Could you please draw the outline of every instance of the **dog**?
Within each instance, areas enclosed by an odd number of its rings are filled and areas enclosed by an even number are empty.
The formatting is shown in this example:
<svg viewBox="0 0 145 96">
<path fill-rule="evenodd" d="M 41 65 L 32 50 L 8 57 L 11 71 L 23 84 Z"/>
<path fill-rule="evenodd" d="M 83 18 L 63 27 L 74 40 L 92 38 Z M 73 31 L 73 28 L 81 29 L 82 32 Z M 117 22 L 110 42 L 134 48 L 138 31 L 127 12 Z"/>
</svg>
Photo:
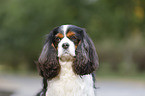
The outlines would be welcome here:
<svg viewBox="0 0 145 96">
<path fill-rule="evenodd" d="M 61 25 L 61 26 L 54 28 L 47 36 L 46 41 L 44 45 L 41 53 L 38 60 L 37 66 L 40 74 L 43 78 L 43 89 L 36 95 L 39 96 L 96 96 L 95 77 L 94 71 L 99 67 L 98 58 L 98 54 L 97 56 L 96 50 L 92 41 L 89 37 L 85 31 L 85 29 L 74 25 Z"/>
</svg>

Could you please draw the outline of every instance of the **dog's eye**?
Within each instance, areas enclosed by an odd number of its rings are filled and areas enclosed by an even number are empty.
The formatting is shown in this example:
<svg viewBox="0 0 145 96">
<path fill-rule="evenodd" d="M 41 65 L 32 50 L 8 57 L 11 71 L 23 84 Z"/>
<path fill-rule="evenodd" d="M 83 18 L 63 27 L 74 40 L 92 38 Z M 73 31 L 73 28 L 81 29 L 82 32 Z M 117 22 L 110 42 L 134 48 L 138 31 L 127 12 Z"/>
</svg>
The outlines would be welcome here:
<svg viewBox="0 0 145 96">
<path fill-rule="evenodd" d="M 56 49 L 58 46 L 59 41 L 60 43 L 61 38 L 57 37 L 55 37 L 53 43 Z"/>
<path fill-rule="evenodd" d="M 78 40 L 77 39 L 75 36 L 71 36 L 70 39 L 74 41 Z"/>
<path fill-rule="evenodd" d="M 76 36 L 73 36 L 69 37 L 75 44 L 76 46 L 78 44 L 80 40 L 77 39 Z"/>
<path fill-rule="evenodd" d="M 56 42 L 60 42 L 61 39 L 58 37 L 56 37 L 55 40 Z"/>
</svg>

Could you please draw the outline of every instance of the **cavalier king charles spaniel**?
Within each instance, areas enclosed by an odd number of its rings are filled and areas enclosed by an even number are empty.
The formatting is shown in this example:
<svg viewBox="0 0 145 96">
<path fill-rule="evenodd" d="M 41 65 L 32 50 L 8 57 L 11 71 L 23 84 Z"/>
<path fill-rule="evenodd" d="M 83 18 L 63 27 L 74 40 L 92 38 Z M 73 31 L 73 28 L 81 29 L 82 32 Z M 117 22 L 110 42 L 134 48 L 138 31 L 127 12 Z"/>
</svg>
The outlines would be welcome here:
<svg viewBox="0 0 145 96">
<path fill-rule="evenodd" d="M 86 35 L 85 29 L 78 27 L 74 25 L 63 25 L 53 29 L 48 35 L 46 41 L 44 45 L 37 64 L 40 75 L 43 77 L 43 89 L 36 95 L 39 96 L 96 96 L 95 77 L 94 73 L 93 72 L 99 67 L 98 58 L 96 51 L 96 50 L 92 41 L 87 34 Z"/>
</svg>

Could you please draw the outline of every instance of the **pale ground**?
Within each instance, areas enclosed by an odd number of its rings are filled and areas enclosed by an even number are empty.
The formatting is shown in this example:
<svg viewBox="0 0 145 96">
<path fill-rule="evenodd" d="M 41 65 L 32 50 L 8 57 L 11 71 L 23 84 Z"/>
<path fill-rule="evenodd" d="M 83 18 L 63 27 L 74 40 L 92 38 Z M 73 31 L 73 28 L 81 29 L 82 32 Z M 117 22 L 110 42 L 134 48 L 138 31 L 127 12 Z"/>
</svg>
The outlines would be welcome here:
<svg viewBox="0 0 145 96">
<path fill-rule="evenodd" d="M 41 85 L 41 78 L 36 76 L 26 76 L 8 75 L 0 74 L 0 92 L 4 91 L 11 92 L 15 93 L 14 94 L 10 96 L 35 96 L 36 93 L 40 91 L 42 86 Z M 105 80 L 99 79 L 96 84 L 98 89 L 97 90 L 97 96 L 145 96 L 145 82 L 137 82 L 126 80 L 109 80 L 111 79 Z M 0 94 L 0 96 L 2 96 L 1 93 Z M 6 96 L 8 95 L 3 95 Z"/>
</svg>

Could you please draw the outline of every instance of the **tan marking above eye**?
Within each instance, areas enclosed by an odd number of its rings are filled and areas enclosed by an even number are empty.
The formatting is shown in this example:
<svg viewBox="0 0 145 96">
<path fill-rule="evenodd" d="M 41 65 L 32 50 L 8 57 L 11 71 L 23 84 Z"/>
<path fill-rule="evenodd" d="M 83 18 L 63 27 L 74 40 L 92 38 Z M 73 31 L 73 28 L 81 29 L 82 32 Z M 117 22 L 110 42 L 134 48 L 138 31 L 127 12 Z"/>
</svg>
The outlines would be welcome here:
<svg viewBox="0 0 145 96">
<path fill-rule="evenodd" d="M 76 33 L 69 31 L 66 36 L 69 37 L 74 36 L 72 35 L 76 35 L 74 34 Z"/>
<path fill-rule="evenodd" d="M 55 36 L 57 37 L 62 38 L 65 36 L 63 34 L 59 33 Z"/>
</svg>

